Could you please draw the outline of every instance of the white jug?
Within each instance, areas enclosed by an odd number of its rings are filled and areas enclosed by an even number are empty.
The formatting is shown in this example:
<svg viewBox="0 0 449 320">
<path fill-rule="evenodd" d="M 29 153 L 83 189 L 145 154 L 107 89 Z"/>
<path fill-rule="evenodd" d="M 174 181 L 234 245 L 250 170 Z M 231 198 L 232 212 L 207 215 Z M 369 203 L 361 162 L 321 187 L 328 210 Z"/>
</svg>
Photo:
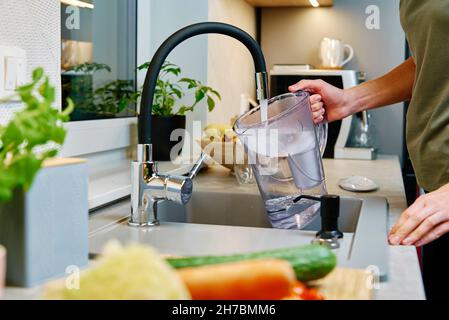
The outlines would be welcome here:
<svg viewBox="0 0 449 320">
<path fill-rule="evenodd" d="M 320 55 L 322 67 L 327 68 L 341 68 L 353 59 L 354 55 L 354 50 L 349 44 L 344 44 L 341 40 L 329 38 L 325 37 L 321 42 Z M 347 57 L 345 59 L 345 53 L 347 53 Z"/>
</svg>

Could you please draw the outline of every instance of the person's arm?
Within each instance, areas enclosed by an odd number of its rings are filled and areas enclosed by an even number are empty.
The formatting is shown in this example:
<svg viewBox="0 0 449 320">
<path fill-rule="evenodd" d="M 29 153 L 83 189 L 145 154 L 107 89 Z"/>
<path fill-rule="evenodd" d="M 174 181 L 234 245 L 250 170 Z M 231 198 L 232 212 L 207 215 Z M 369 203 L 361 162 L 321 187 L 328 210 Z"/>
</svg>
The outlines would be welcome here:
<svg viewBox="0 0 449 320">
<path fill-rule="evenodd" d="M 409 59 L 385 75 L 375 80 L 364 83 L 356 87 L 347 90 L 348 99 L 353 102 L 353 111 L 357 112 L 385 106 L 404 101 L 410 100 L 415 78 L 416 67 L 412 58 Z"/>
<path fill-rule="evenodd" d="M 382 77 L 347 90 L 341 90 L 320 80 L 304 80 L 290 87 L 290 91 L 307 90 L 313 94 L 310 98 L 314 115 L 314 121 L 318 123 L 322 121 L 325 111 L 329 121 L 334 121 L 364 110 L 372 109 L 411 99 L 416 69 L 414 62 L 411 58 Z M 437 190 L 421 197 L 403 213 L 390 232 L 388 238 L 391 245 L 409 245 L 422 246 L 439 238 L 449 232 L 449 184 Z"/>
<path fill-rule="evenodd" d="M 321 80 L 303 80 L 289 87 L 290 91 L 295 92 L 299 90 L 305 90 L 312 92 L 311 101 L 315 122 L 321 122 L 324 118 L 324 113 L 326 113 L 329 122 L 341 119 L 358 112 L 381 107 L 411 99 L 415 76 L 416 67 L 412 58 L 409 59 L 385 75 L 377 79 L 362 84 L 353 88 L 342 90 L 331 85 Z"/>
</svg>

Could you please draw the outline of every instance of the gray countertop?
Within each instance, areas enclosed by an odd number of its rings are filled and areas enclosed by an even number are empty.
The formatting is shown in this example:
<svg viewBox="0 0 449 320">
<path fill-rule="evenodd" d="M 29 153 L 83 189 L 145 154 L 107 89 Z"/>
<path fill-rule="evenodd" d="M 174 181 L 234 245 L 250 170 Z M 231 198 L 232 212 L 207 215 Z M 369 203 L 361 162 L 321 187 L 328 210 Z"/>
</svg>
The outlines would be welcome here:
<svg viewBox="0 0 449 320">
<path fill-rule="evenodd" d="M 164 253 L 173 254 L 198 254 L 214 252 L 221 253 L 260 250 L 285 246 L 294 245 L 297 239 L 294 231 L 254 228 L 171 223 L 165 223 L 158 230 L 129 228 L 123 224 L 129 211 L 129 201 L 124 201 L 96 212 L 90 219 L 90 246 L 91 252 L 98 252 L 103 243 L 112 238 L 124 241 L 145 242 L 148 237 L 152 237 L 153 241 L 167 232 L 176 232 L 177 238 L 163 243 L 158 243 L 157 247 Z M 396 157 L 381 157 L 375 161 L 335 160 L 325 160 L 324 162 L 329 192 L 344 195 L 357 196 L 357 194 L 344 191 L 338 188 L 337 184 L 339 179 L 355 174 L 365 175 L 376 181 L 380 186 L 379 190 L 370 194 L 363 194 L 364 197 L 372 195 L 386 197 L 390 205 L 390 225 L 396 221 L 400 214 L 406 207 L 404 190 L 399 162 Z M 376 299 L 421 299 L 425 298 L 416 249 L 412 247 L 389 247 L 390 264 L 388 281 L 380 284 L 375 293 Z M 226 192 L 229 186 L 242 192 L 257 193 L 257 188 L 240 187 L 235 184 L 235 179 L 226 170 L 217 166 L 212 168 L 205 174 L 198 176 L 195 182 L 195 190 L 206 189 L 210 192 Z M 6 288 L 6 299 L 33 299 L 39 296 L 40 288 L 26 289 Z M 207 245 L 202 247 L 206 252 L 199 252 L 188 243 L 207 240 Z"/>
</svg>

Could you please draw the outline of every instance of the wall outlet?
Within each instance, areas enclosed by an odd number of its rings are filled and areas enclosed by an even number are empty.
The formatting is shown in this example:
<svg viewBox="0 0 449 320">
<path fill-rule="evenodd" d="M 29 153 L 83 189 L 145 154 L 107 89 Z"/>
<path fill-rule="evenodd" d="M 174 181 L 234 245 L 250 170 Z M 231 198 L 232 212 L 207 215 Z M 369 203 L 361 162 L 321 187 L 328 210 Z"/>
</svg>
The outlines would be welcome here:
<svg viewBox="0 0 449 320">
<path fill-rule="evenodd" d="M 27 66 L 26 51 L 18 47 L 6 46 L 0 46 L 0 99 L 11 99 L 12 101 L 16 101 L 18 97 L 13 97 L 16 89 L 20 86 L 26 83 L 27 77 L 26 70 L 27 72 Z"/>
</svg>

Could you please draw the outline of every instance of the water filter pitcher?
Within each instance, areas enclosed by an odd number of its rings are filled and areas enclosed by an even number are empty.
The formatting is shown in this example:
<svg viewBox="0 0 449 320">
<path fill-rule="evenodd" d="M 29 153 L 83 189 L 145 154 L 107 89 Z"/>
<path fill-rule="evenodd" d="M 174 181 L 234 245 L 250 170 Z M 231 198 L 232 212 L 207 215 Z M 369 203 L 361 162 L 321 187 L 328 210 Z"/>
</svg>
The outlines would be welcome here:
<svg viewBox="0 0 449 320">
<path fill-rule="evenodd" d="M 260 192 L 264 201 L 267 214 L 274 228 L 289 229 L 303 229 L 319 212 L 320 204 L 315 201 L 304 199 L 294 202 L 300 195 L 310 195 L 319 196 L 327 194 L 322 159 L 327 140 L 327 123 L 314 125 L 309 98 L 309 93 L 302 91 L 295 93 L 284 94 L 262 102 L 258 108 L 251 110 L 239 118 L 235 123 L 234 130 L 243 144 L 248 155 L 248 160 L 253 169 Z"/>
</svg>

